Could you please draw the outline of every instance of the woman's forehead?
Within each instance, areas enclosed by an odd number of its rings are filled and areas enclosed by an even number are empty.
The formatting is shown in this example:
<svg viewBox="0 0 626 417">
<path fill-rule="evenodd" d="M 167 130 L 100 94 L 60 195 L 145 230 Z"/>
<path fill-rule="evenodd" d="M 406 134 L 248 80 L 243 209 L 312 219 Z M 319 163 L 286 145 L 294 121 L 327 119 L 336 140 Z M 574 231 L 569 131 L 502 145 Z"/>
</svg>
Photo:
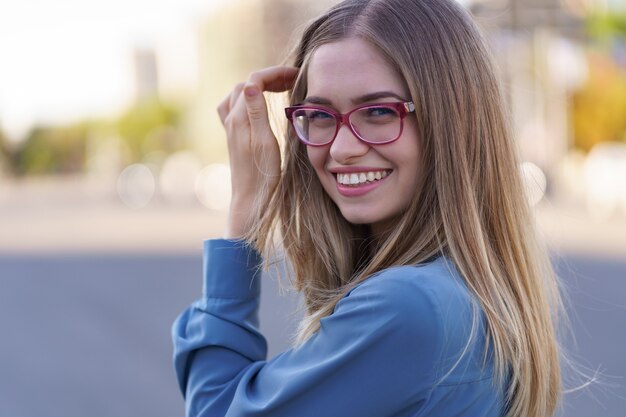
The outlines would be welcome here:
<svg viewBox="0 0 626 417">
<path fill-rule="evenodd" d="M 327 94 L 336 95 L 357 93 L 362 94 L 368 90 L 387 90 L 392 91 L 402 96 L 407 96 L 408 92 L 404 81 L 389 63 L 383 54 L 374 46 L 361 38 L 348 38 L 319 46 L 312 54 L 308 62 L 307 75 L 307 89 L 309 95 L 320 95 Z"/>
</svg>

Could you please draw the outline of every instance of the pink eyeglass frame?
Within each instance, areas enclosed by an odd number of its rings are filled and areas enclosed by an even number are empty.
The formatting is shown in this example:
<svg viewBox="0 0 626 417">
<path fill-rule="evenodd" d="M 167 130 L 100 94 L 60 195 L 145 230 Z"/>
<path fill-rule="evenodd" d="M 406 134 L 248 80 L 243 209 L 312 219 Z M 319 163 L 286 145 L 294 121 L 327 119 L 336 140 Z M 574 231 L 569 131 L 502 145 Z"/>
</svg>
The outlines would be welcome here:
<svg viewBox="0 0 626 417">
<path fill-rule="evenodd" d="M 390 143 L 398 139 L 402 134 L 404 125 L 403 121 L 407 114 L 415 111 L 414 102 L 408 101 L 406 102 L 397 102 L 368 104 L 357 107 L 344 114 L 339 113 L 324 107 L 312 105 L 301 105 L 286 107 L 285 112 L 286 116 L 289 121 L 299 140 L 308 146 L 319 147 L 328 145 L 334 141 L 342 125 L 346 125 L 353 134 L 360 140 L 370 145 L 381 145 Z M 368 108 L 375 108 L 377 107 L 394 108 L 398 113 L 401 121 L 399 134 L 394 138 L 383 142 L 371 142 L 361 136 L 351 124 L 349 120 L 350 115 L 354 112 Z M 336 125 L 336 130 L 332 138 L 328 142 L 319 144 L 310 142 L 301 137 L 298 133 L 298 129 L 294 126 L 293 115 L 296 110 L 319 110 L 327 113 L 333 116 L 337 122 Z"/>
</svg>

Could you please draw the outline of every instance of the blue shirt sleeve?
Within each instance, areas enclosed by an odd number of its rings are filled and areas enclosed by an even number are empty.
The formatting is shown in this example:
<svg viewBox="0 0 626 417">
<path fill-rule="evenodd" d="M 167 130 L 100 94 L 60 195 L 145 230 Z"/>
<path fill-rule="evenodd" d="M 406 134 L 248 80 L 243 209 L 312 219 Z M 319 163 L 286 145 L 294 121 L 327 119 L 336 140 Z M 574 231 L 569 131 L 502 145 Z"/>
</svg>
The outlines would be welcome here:
<svg viewBox="0 0 626 417">
<path fill-rule="evenodd" d="M 438 281 L 425 279 L 418 285 L 406 279 L 407 271 L 419 268 L 403 267 L 387 270 L 356 287 L 337 304 L 333 313 L 321 320 L 319 331 L 299 348 L 288 350 L 268 361 L 265 340 L 258 330 L 258 313 L 260 290 L 259 255 L 239 241 L 210 240 L 205 243 L 205 277 L 203 298 L 190 306 L 175 322 L 173 330 L 175 367 L 179 384 L 185 398 L 187 416 L 271 416 L 275 417 L 394 416 L 407 409 L 438 408 L 431 400 L 449 401 L 450 384 L 443 384 L 434 396 L 447 351 L 463 350 L 466 338 L 460 336 L 457 342 L 446 329 L 459 324 L 460 311 L 454 311 L 454 303 L 442 304 L 442 295 L 437 293 Z M 465 364 L 462 370 L 462 381 L 484 381 L 483 375 Z M 470 391 L 473 401 L 483 401 L 474 386 L 466 386 L 456 392 Z"/>
</svg>

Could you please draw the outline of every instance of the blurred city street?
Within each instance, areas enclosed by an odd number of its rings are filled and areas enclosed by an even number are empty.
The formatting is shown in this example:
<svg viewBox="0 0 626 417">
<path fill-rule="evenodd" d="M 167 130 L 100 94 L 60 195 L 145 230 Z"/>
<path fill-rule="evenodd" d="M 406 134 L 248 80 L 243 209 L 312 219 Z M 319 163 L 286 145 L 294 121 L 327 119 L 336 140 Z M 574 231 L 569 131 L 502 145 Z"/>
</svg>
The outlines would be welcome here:
<svg viewBox="0 0 626 417">
<path fill-rule="evenodd" d="M 201 293 L 201 239 L 220 235 L 225 215 L 192 203 L 182 206 L 156 202 L 140 210 L 127 209 L 117 198 L 79 179 L 33 181 L 16 185 L 1 184 L 0 199 L 0 323 L 4 336 L 0 349 L 0 416 L 43 416 L 49 417 L 168 416 L 183 415 L 183 402 L 176 386 L 171 361 L 170 326 L 177 315 Z M 599 379 L 589 387 L 565 396 L 564 417 L 623 417 L 626 406 L 626 360 L 622 354 L 626 348 L 626 241 L 624 219 L 611 222 L 588 219 L 581 210 L 557 211 L 557 204 L 539 206 L 538 218 L 551 245 L 560 249 L 553 255 L 567 294 L 568 309 L 576 344 L 568 336 L 566 346 L 578 364 L 578 370 Z M 287 348 L 297 317 L 298 298 L 291 292 L 281 296 L 276 279 L 267 275 L 263 281 L 262 328 L 269 342 L 271 356 Z M 569 388 L 580 386 L 586 379 L 567 370 Z"/>
<path fill-rule="evenodd" d="M 337 0 L 131 0 L 45 2 L 26 0 L 0 3 L 0 273 L 0 417 L 101 417 L 184 416 L 184 404 L 174 377 L 170 329 L 175 317 L 201 293 L 202 240 L 222 236 L 231 186 L 225 132 L 215 109 L 232 88 L 255 71 L 284 62 L 305 23 Z M 527 195 L 562 282 L 571 333 L 564 331 L 563 344 L 573 364 L 564 363 L 566 396 L 559 417 L 626 417 L 626 120 L 626 3 L 622 0 L 457 0 L 473 15 L 493 53 L 509 111 Z M 261 329 L 268 339 L 270 357 L 288 348 L 299 316 L 300 299 L 269 274 L 262 278 Z M 280 115 L 273 127 L 278 135 L 285 126 L 283 95 L 267 94 L 271 116 Z"/>
</svg>

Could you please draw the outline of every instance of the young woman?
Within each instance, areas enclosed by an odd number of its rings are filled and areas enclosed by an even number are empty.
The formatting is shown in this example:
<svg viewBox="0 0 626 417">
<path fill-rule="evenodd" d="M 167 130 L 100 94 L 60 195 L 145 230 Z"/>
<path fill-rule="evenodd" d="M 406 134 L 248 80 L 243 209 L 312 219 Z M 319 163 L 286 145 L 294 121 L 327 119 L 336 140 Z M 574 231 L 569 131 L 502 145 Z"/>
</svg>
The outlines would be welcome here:
<svg viewBox="0 0 626 417">
<path fill-rule="evenodd" d="M 233 193 L 225 238 L 206 241 L 204 295 L 178 318 L 174 326 L 175 366 L 189 416 L 331 416 L 545 417 L 553 415 L 560 395 L 559 351 L 555 337 L 555 314 L 560 303 L 554 275 L 545 252 L 535 239 L 532 217 L 525 199 L 515 147 L 507 122 L 506 108 L 486 47 L 469 15 L 452 0 L 345 0 L 309 25 L 295 51 L 293 67 L 272 67 L 253 74 L 221 103 L 218 110 L 228 136 Z M 307 309 L 294 348 L 267 361 L 265 340 L 258 330 L 259 266 L 272 257 L 276 240 L 287 255 L 297 289 L 303 293 Z M 263 91 L 289 91 L 291 106 L 286 109 L 289 126 L 282 153 L 268 121 Z"/>
</svg>

